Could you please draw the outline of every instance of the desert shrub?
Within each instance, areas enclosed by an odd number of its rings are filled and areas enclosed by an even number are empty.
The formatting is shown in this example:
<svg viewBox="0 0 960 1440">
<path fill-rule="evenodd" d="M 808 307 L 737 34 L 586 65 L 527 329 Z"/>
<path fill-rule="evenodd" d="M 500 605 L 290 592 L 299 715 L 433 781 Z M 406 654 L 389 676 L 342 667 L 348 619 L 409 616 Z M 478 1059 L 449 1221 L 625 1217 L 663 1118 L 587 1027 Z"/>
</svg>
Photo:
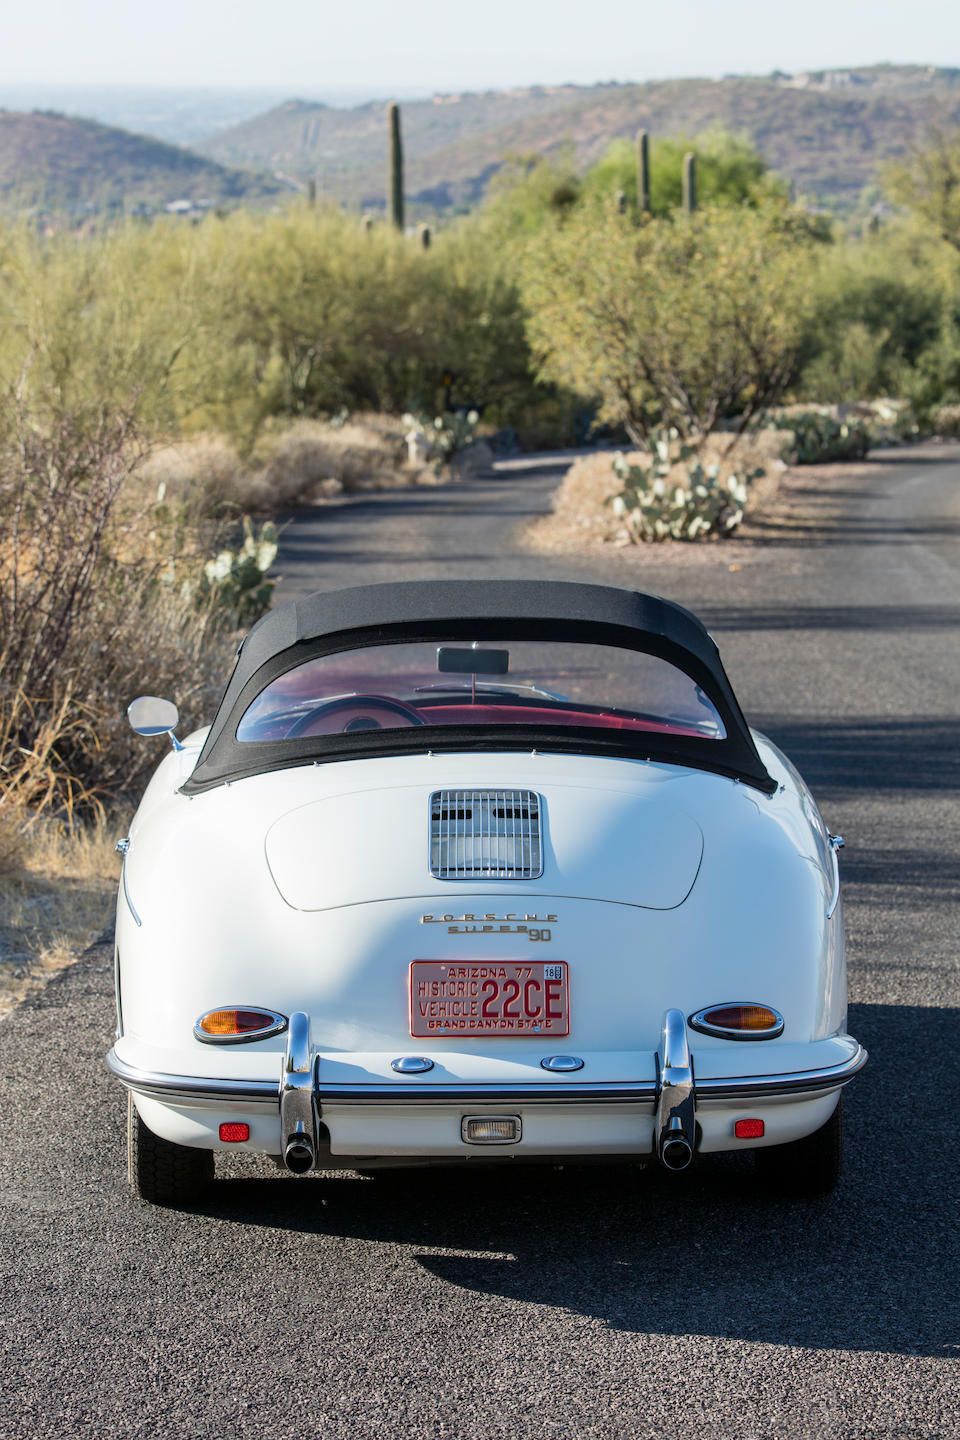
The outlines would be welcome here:
<svg viewBox="0 0 960 1440">
<path fill-rule="evenodd" d="M 117 411 L 83 415 L 67 409 L 57 417 L 28 410 L 16 393 L 6 399 L 0 461 L 0 810 L 97 808 L 104 796 L 127 786 L 150 765 L 149 747 L 136 746 L 123 716 L 127 702 L 140 690 L 176 688 L 188 722 L 210 703 L 211 666 L 219 669 L 221 619 L 183 584 L 196 572 L 203 550 L 173 542 L 154 505 L 145 510 L 134 500 L 131 479 L 147 444 L 134 417 L 136 396 Z"/>
<path fill-rule="evenodd" d="M 793 437 L 791 448 L 793 462 L 800 465 L 862 459 L 868 452 L 872 439 L 869 427 L 860 420 L 841 421 L 828 414 L 811 411 L 785 417 L 774 421 L 775 426 L 791 432 Z"/>
<path fill-rule="evenodd" d="M 691 446 L 679 444 L 677 432 L 662 430 L 654 436 L 652 453 L 647 461 L 629 461 L 619 454 L 613 462 L 613 471 L 624 486 L 609 502 L 632 541 L 693 540 L 731 533 L 742 521 L 750 482 L 765 473 L 761 470 L 728 473 L 721 478 L 720 462 L 704 465 Z"/>
<path fill-rule="evenodd" d="M 931 414 L 931 423 L 934 433 L 943 436 L 953 438 L 960 438 L 960 404 L 955 403 L 941 406 Z"/>
<path fill-rule="evenodd" d="M 725 417 L 737 414 L 742 431 L 781 396 L 793 376 L 801 343 L 805 282 L 810 269 L 810 237 L 786 207 L 770 205 L 751 212 L 715 207 L 688 218 L 651 220 L 639 226 L 605 208 L 582 209 L 560 229 L 540 235 L 530 244 L 524 274 L 524 294 L 530 332 L 544 378 L 598 400 L 600 419 L 625 426 L 632 439 L 643 444 L 660 425 L 676 429 L 685 440 L 701 440 Z"/>
<path fill-rule="evenodd" d="M 151 449 L 137 468 L 136 478 L 144 494 L 155 493 L 159 505 L 180 508 L 191 516 L 225 517 L 247 508 L 241 480 L 243 465 L 235 446 L 220 435 L 200 434 L 188 440 L 163 444 Z"/>
<path fill-rule="evenodd" d="M 822 403 L 855 402 L 903 392 L 916 365 L 938 342 L 954 306 L 955 281 L 952 262 L 935 254 L 929 240 L 913 226 L 897 224 L 863 240 L 846 239 L 818 250 L 799 363 L 798 398 Z"/>
<path fill-rule="evenodd" d="M 650 188 L 651 210 L 654 215 L 665 216 L 682 204 L 682 161 L 688 151 L 697 156 L 697 191 L 700 204 L 756 205 L 776 196 L 786 198 L 788 184 L 769 170 L 762 156 L 747 137 L 736 135 L 718 128 L 689 137 L 653 138 L 650 143 Z M 582 181 L 582 195 L 586 201 L 597 195 L 609 197 L 619 190 L 624 194 L 630 213 L 635 216 L 638 210 L 636 145 L 631 139 L 613 140 L 604 155 L 587 172 Z"/>
<path fill-rule="evenodd" d="M 324 479 L 333 478 L 346 490 L 354 490 L 368 483 L 383 484 L 394 482 L 405 458 L 403 421 L 385 417 L 375 420 L 358 417 L 335 425 L 304 419 L 284 427 L 274 426 L 266 431 L 252 459 L 262 466 L 263 481 L 271 494 L 278 494 L 286 504 L 309 497 Z"/>
<path fill-rule="evenodd" d="M 92 236 L 61 234 L 43 238 L 26 229 L 0 229 L 0 383 L 15 384 L 28 360 L 34 401 L 49 395 L 74 412 L 123 401 L 136 377 L 139 420 L 169 432 L 221 432 L 245 455 L 270 417 L 293 419 L 372 410 L 398 415 L 410 408 L 441 409 L 445 398 L 467 408 L 521 405 L 536 388 L 511 257 L 481 226 L 451 226 L 425 251 L 383 225 L 364 235 L 354 218 L 334 210 L 293 206 L 281 213 L 212 215 L 195 227 L 165 222 L 120 225 Z"/>
<path fill-rule="evenodd" d="M 439 408 L 445 393 L 456 403 L 481 406 L 509 403 L 532 385 L 529 350 L 508 258 L 469 227 L 452 227 L 426 251 L 384 226 L 363 235 L 353 218 L 337 213 L 294 209 L 280 216 L 234 215 L 198 228 L 198 265 L 212 279 L 200 301 L 203 326 L 195 351 L 206 354 L 199 415 L 250 445 L 267 417 L 316 417 L 340 412 L 377 411 L 398 414 L 409 408 Z"/>
<path fill-rule="evenodd" d="M 960 127 L 933 125 L 905 162 L 889 165 L 884 176 L 887 191 L 895 201 L 915 213 L 937 236 L 956 250 L 960 251 Z"/>
<path fill-rule="evenodd" d="M 538 153 L 508 154 L 491 181 L 479 220 L 484 230 L 494 236 L 498 245 L 515 245 L 536 232 L 545 225 L 564 218 L 581 197 L 583 183 L 572 147 L 568 146 L 548 157 Z"/>
</svg>

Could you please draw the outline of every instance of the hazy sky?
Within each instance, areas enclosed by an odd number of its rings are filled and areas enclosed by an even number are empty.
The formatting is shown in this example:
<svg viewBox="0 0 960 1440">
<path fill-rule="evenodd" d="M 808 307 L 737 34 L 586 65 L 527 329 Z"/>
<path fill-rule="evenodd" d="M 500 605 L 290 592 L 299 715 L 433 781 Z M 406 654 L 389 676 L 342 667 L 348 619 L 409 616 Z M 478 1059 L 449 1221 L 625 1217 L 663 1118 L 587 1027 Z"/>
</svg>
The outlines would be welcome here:
<svg viewBox="0 0 960 1440">
<path fill-rule="evenodd" d="M 26 0 L 0 0 L 0 80 L 7 82 L 279 87 L 293 93 L 353 90 L 402 93 L 557 82 L 763 72 L 891 61 L 960 65 L 960 0 L 797 0 L 567 0 L 305 0 Z"/>
</svg>

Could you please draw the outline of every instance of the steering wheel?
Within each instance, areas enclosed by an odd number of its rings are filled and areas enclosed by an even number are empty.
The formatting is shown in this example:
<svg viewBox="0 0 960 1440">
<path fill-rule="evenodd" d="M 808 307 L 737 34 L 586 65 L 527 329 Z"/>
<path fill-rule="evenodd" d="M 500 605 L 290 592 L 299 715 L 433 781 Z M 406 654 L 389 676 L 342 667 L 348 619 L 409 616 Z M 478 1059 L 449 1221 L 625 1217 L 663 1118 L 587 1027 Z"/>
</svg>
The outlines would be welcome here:
<svg viewBox="0 0 960 1440">
<path fill-rule="evenodd" d="M 384 722 L 376 717 L 377 710 L 387 717 L 386 728 L 403 728 L 390 723 L 400 717 L 409 725 L 422 725 L 426 723 L 418 711 L 413 707 L 387 696 L 361 694 L 342 696 L 324 703 L 297 719 L 288 731 L 285 738 L 290 738 L 384 728 Z M 354 711 L 353 717 L 342 725 L 327 723 L 345 710 Z"/>
</svg>

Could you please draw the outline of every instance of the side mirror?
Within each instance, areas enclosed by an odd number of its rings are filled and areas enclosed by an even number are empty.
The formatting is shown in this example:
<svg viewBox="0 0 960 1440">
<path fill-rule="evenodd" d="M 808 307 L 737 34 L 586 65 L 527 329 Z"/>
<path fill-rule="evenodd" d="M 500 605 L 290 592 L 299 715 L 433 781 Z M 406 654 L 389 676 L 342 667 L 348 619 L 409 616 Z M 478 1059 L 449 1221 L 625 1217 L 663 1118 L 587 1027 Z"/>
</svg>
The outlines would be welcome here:
<svg viewBox="0 0 960 1440">
<path fill-rule="evenodd" d="M 169 734 L 175 749 L 180 747 L 173 733 L 179 721 L 178 707 L 172 702 L 159 697 L 149 696 L 141 696 L 132 701 L 127 709 L 127 717 L 132 730 L 143 736 L 153 736 L 163 734 Z"/>
</svg>

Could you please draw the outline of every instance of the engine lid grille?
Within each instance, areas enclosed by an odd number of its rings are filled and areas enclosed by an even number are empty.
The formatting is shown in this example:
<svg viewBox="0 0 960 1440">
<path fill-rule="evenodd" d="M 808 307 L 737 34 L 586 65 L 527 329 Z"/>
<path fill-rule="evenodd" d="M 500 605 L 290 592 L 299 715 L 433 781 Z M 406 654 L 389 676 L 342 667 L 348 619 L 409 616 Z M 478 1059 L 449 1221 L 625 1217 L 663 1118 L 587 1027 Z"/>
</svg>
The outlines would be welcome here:
<svg viewBox="0 0 960 1440">
<path fill-rule="evenodd" d="M 543 870 L 539 795 L 529 790 L 456 790 L 435 791 L 430 798 L 430 864 L 432 876 L 441 880 L 478 879 L 532 879 L 540 876 Z"/>
</svg>

